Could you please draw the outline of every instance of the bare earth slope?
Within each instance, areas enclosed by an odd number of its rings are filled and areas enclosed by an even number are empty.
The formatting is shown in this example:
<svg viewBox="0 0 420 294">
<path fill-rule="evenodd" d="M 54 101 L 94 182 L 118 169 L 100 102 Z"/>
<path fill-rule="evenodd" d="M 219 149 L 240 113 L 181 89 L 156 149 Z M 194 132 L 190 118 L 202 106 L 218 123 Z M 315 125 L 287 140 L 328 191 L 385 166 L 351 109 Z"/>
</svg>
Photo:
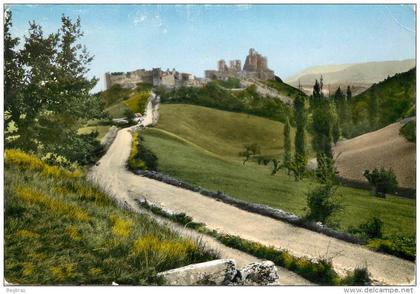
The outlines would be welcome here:
<svg viewBox="0 0 420 294">
<path fill-rule="evenodd" d="M 114 142 L 99 164 L 92 169 L 89 176 L 111 192 L 119 199 L 136 209 L 135 198 L 145 198 L 175 212 L 183 212 L 192 217 L 196 221 L 205 223 L 210 228 L 264 244 L 286 249 L 296 256 L 308 256 L 313 258 L 326 257 L 333 258 L 333 264 L 337 271 L 343 273 L 356 267 L 367 265 L 373 279 L 386 284 L 415 284 L 415 264 L 411 262 L 391 256 L 373 252 L 361 246 L 348 243 L 320 234 L 263 216 L 245 211 L 194 192 L 183 189 L 150 179 L 135 175 L 127 170 L 125 166 L 130 152 L 131 140 L 132 136 L 128 129 L 122 129 L 118 134 Z"/>
<path fill-rule="evenodd" d="M 367 181 L 363 176 L 363 172 L 367 169 L 371 170 L 375 168 L 385 167 L 386 168 L 392 168 L 396 175 L 400 187 L 416 188 L 416 144 L 408 142 L 404 137 L 399 135 L 399 131 L 403 124 L 397 122 L 379 130 L 362 135 L 349 140 L 343 141 L 338 143 L 334 150 L 335 155 L 338 156 L 336 163 L 340 176 L 354 180 Z"/>
</svg>

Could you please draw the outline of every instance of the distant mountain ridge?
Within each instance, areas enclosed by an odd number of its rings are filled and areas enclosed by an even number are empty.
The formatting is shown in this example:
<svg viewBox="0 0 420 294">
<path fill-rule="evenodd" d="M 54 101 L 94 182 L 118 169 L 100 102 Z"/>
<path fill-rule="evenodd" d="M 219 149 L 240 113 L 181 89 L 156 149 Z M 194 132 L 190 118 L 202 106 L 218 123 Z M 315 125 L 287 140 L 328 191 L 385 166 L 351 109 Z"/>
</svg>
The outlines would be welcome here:
<svg viewBox="0 0 420 294">
<path fill-rule="evenodd" d="M 314 83 L 315 79 L 319 79 L 321 74 L 323 76 L 324 84 L 330 86 L 332 91 L 336 89 L 339 86 L 343 87 L 350 85 L 353 87 L 357 94 L 365 90 L 373 84 L 385 80 L 388 76 L 392 76 L 398 73 L 405 72 L 415 67 L 415 59 L 405 59 L 407 60 L 393 61 L 382 61 L 352 64 L 332 65 L 319 66 L 311 67 L 297 74 L 286 79 L 286 83 L 296 87 L 300 83 L 305 91 L 309 94 Z"/>
</svg>

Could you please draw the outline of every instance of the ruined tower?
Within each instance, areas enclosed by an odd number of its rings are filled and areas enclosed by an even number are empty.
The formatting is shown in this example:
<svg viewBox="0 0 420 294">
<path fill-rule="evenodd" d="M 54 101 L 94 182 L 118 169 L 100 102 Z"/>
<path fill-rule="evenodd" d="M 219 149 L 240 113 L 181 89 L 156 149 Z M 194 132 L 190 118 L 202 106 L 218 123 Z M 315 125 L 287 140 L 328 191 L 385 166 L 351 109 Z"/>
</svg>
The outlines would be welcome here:
<svg viewBox="0 0 420 294">
<path fill-rule="evenodd" d="M 221 59 L 223 60 L 219 60 L 218 63 L 218 70 L 219 72 L 223 72 L 227 71 L 227 68 L 225 60 Z"/>
</svg>

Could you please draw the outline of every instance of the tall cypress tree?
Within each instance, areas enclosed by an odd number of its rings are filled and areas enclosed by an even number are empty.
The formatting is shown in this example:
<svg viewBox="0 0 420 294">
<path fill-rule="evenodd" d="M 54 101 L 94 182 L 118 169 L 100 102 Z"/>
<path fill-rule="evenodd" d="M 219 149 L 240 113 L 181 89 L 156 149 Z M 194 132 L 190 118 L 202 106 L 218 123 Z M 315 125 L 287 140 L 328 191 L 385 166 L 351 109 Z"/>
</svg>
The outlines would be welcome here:
<svg viewBox="0 0 420 294">
<path fill-rule="evenodd" d="M 291 146 L 290 131 L 290 127 L 289 118 L 287 118 L 284 127 L 284 153 L 283 158 L 284 164 L 286 167 L 290 167 L 291 159 Z"/>
<path fill-rule="evenodd" d="M 294 103 L 294 112 L 296 124 L 295 147 L 295 151 L 294 160 L 299 178 L 301 178 L 305 170 L 307 162 L 307 159 L 305 147 L 305 128 L 306 124 L 305 103 L 305 99 L 303 95 L 300 95 L 295 98 Z"/>
</svg>

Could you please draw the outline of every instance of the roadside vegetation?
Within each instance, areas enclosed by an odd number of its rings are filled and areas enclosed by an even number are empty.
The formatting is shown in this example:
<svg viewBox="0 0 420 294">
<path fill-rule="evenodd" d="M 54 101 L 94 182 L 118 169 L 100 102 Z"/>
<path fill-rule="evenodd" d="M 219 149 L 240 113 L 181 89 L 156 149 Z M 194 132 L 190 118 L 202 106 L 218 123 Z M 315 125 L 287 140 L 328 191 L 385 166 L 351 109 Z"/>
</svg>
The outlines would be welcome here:
<svg viewBox="0 0 420 294">
<path fill-rule="evenodd" d="M 127 164 L 131 170 L 139 170 L 137 169 L 145 170 L 150 170 L 157 171 L 157 162 L 158 158 L 151 150 L 144 146 L 144 137 L 137 131 L 133 133 L 131 150 Z"/>
<path fill-rule="evenodd" d="M 170 213 L 165 211 L 158 207 L 145 202 L 139 202 L 140 206 L 156 214 L 193 229 L 213 237 L 223 244 L 229 247 L 240 250 L 259 258 L 272 261 L 277 265 L 296 273 L 311 282 L 321 285 L 329 285 L 333 286 L 344 285 L 370 285 L 370 280 L 367 268 L 356 268 L 353 272 L 349 272 L 345 277 L 341 277 L 336 273 L 330 260 L 323 258 L 315 260 L 304 257 L 296 257 L 289 253 L 288 251 L 266 246 L 259 243 L 246 240 L 237 236 L 221 233 L 207 228 L 205 224 L 194 222 L 192 218 L 184 213 Z"/>
</svg>

